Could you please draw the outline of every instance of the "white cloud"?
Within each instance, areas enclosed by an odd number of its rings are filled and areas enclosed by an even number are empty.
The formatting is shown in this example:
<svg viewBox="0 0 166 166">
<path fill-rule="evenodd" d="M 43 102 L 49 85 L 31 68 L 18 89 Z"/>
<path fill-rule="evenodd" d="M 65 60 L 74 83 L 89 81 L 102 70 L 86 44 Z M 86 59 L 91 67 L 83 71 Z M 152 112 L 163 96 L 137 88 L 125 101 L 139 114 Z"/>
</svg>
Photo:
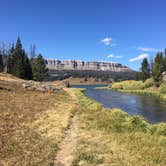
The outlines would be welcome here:
<svg viewBox="0 0 166 166">
<path fill-rule="evenodd" d="M 148 57 L 150 55 L 146 54 L 140 54 L 140 55 L 136 57 L 129 60 L 131 62 L 133 62 L 141 60 Z"/>
<path fill-rule="evenodd" d="M 111 45 L 112 39 L 109 37 L 107 37 L 103 39 L 102 38 L 101 43 L 102 43 L 106 45 L 107 46 Z"/>
<path fill-rule="evenodd" d="M 138 47 L 137 50 L 148 52 L 155 52 L 159 51 L 159 49 L 151 48 L 142 47 Z"/>
<path fill-rule="evenodd" d="M 106 57 L 109 58 L 114 58 L 114 55 L 112 54 L 110 54 Z"/>
<path fill-rule="evenodd" d="M 109 58 L 122 58 L 122 56 L 115 56 L 112 54 L 110 54 L 106 57 Z"/>
</svg>

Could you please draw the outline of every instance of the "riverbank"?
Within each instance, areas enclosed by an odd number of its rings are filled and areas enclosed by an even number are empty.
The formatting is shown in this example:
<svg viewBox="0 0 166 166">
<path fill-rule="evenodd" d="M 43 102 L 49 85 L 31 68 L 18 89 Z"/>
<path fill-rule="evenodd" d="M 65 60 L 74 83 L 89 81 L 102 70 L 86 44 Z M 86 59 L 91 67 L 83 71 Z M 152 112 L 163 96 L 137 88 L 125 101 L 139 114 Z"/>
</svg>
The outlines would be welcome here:
<svg viewBox="0 0 166 166">
<path fill-rule="evenodd" d="M 158 88 L 156 88 L 152 79 L 150 79 L 145 82 L 139 81 L 132 81 L 134 80 L 127 81 L 117 82 L 112 84 L 109 89 L 117 90 L 121 92 L 128 93 L 132 93 L 144 95 L 157 97 L 159 99 L 166 102 L 166 90 L 165 92 L 166 87 L 166 83 L 161 84 Z"/>
<path fill-rule="evenodd" d="M 127 93 L 131 93 L 143 95 L 152 96 L 156 97 L 161 100 L 165 102 L 166 102 L 166 94 L 163 94 L 158 91 L 144 90 L 118 90 L 121 92 Z"/>
<path fill-rule="evenodd" d="M 74 155 L 73 165 L 89 165 L 87 166 L 96 165 L 119 165 L 117 166 L 126 165 L 135 165 L 136 162 L 138 166 L 139 165 L 149 165 L 153 166 L 160 165 L 165 165 L 166 161 L 165 157 L 166 153 L 166 124 L 164 123 L 153 125 L 148 123 L 138 116 L 130 116 L 126 113 L 118 109 L 109 110 L 104 108 L 98 103 L 86 97 L 83 93 L 78 90 L 74 90 L 79 100 L 79 106 L 80 110 L 78 114 L 79 119 L 78 138 L 78 142 L 76 151 Z"/>
</svg>

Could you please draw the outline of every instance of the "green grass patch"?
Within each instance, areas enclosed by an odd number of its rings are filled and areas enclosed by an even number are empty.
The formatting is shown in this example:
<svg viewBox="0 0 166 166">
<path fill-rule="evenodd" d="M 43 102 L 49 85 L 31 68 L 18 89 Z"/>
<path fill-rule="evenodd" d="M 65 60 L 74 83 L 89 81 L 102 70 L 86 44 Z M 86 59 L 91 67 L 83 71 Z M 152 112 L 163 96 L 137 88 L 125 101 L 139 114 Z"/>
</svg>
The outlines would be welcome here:
<svg viewBox="0 0 166 166">
<path fill-rule="evenodd" d="M 153 79 L 149 79 L 144 82 L 140 81 L 138 81 L 131 80 L 127 81 L 117 82 L 111 85 L 110 88 L 111 89 L 116 90 L 127 93 L 132 93 L 144 95 L 157 97 L 159 99 L 166 102 L 166 83 L 162 83 L 159 88 L 156 88 Z"/>
</svg>

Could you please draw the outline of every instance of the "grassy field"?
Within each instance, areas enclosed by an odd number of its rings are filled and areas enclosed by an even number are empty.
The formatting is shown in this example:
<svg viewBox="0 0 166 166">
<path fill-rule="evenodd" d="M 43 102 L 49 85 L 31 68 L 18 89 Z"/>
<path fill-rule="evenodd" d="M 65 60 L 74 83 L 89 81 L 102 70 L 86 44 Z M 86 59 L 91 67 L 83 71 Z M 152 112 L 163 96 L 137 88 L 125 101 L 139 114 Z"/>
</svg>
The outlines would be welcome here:
<svg viewBox="0 0 166 166">
<path fill-rule="evenodd" d="M 56 161 L 70 160 L 72 164 L 64 165 L 67 166 L 98 166 L 96 165 L 105 166 L 128 166 L 132 165 L 161 166 L 166 166 L 166 124 L 162 123 L 154 125 L 151 125 L 138 116 L 130 116 L 126 113 L 118 109 L 108 110 L 104 108 L 98 103 L 89 99 L 83 94 L 83 90 L 73 89 L 60 89 L 55 93 L 51 93 L 35 91 L 29 91 L 21 88 L 21 83 L 24 81 L 19 79 L 18 80 L 11 76 L 0 76 L 0 159 L 0 165 L 5 166 L 18 166 L 22 165 L 29 166 L 48 166 Z"/>
<path fill-rule="evenodd" d="M 21 166 L 19 165 L 30 166 L 32 165 L 37 166 L 44 166 L 48 165 L 53 161 L 57 151 L 59 142 L 61 141 L 64 135 L 65 129 L 67 128 L 70 119 L 76 109 L 76 102 L 65 90 L 60 90 L 56 93 L 45 93 L 37 91 L 29 91 L 22 89 L 20 84 L 22 80 L 15 80 L 15 78 L 9 77 L 3 77 L 0 82 L 0 147 L 0 165 L 5 166 Z"/>
<path fill-rule="evenodd" d="M 99 104 L 91 100 L 84 96 L 82 92 L 78 91 L 76 92 L 80 102 L 79 120 L 79 130 L 78 132 L 79 138 L 76 152 L 74 157 L 73 166 L 81 165 L 84 166 L 94 166 L 98 165 L 105 166 L 105 165 L 120 166 L 140 165 L 141 166 L 145 165 L 154 166 L 162 166 L 166 165 L 166 124 L 151 125 L 149 124 L 138 116 L 130 116 L 126 113 L 120 110 L 116 109 L 110 111 L 104 108 Z"/>
</svg>

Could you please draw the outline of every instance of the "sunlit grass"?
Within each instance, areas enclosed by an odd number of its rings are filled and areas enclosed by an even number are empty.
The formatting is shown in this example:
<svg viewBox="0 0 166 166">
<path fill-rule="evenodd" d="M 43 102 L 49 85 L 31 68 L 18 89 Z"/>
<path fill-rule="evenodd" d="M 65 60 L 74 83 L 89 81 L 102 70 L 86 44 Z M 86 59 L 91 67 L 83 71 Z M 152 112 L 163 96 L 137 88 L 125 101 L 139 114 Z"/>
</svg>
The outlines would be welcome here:
<svg viewBox="0 0 166 166">
<path fill-rule="evenodd" d="M 111 110 L 103 108 L 102 105 L 86 97 L 83 93 L 86 89 L 70 89 L 60 90 L 55 93 L 45 93 L 33 91 L 28 91 L 21 89 L 18 85 L 4 81 L 3 85 L 7 88 L 0 90 L 0 161 L 0 165 L 36 165 L 45 166 L 50 164 L 54 159 L 59 147 L 60 142 L 64 136 L 65 131 L 73 114 L 77 111 L 77 119 L 76 123 L 77 129 L 77 143 L 74 155 L 73 165 L 76 166 L 80 165 L 84 166 L 109 165 L 120 166 L 129 165 L 135 165 L 166 166 L 166 124 L 163 123 L 152 125 L 148 123 L 142 118 L 138 116 L 131 116 L 119 109 L 113 109 Z"/>
<path fill-rule="evenodd" d="M 166 83 L 162 83 L 159 88 L 155 87 L 155 83 L 154 83 L 153 79 L 149 79 L 144 82 L 140 81 L 134 81 L 134 80 L 118 82 L 112 84 L 110 88 L 110 89 L 117 90 L 122 92 L 133 93 L 145 95 L 150 96 L 154 96 L 161 100 L 166 101 Z"/>
<path fill-rule="evenodd" d="M 142 118 L 138 116 L 131 116 L 124 112 L 118 109 L 108 110 L 103 108 L 100 104 L 93 101 L 84 96 L 82 92 L 76 92 L 80 102 L 79 123 L 79 137 L 77 149 L 73 163 L 73 165 L 81 165 L 85 166 L 98 165 L 115 165 L 119 166 L 128 165 L 144 165 L 159 166 L 166 164 L 165 154 L 166 156 L 166 124 L 164 123 L 153 125 L 149 124 Z"/>
<path fill-rule="evenodd" d="M 59 143 L 64 136 L 64 132 L 67 127 L 69 123 L 70 118 L 76 110 L 75 111 L 76 106 L 75 101 L 69 94 L 62 90 L 60 90 L 55 93 L 45 93 L 33 91 L 27 91 L 20 88 L 20 85 L 14 85 L 13 82 L 3 82 L 3 86 L 11 88 L 11 91 L 5 90 L 0 90 L 0 165 L 16 165 L 14 166 L 26 165 L 28 166 L 33 165 L 37 166 L 38 165 L 42 166 L 49 165 L 53 161 L 57 151 Z"/>
</svg>

